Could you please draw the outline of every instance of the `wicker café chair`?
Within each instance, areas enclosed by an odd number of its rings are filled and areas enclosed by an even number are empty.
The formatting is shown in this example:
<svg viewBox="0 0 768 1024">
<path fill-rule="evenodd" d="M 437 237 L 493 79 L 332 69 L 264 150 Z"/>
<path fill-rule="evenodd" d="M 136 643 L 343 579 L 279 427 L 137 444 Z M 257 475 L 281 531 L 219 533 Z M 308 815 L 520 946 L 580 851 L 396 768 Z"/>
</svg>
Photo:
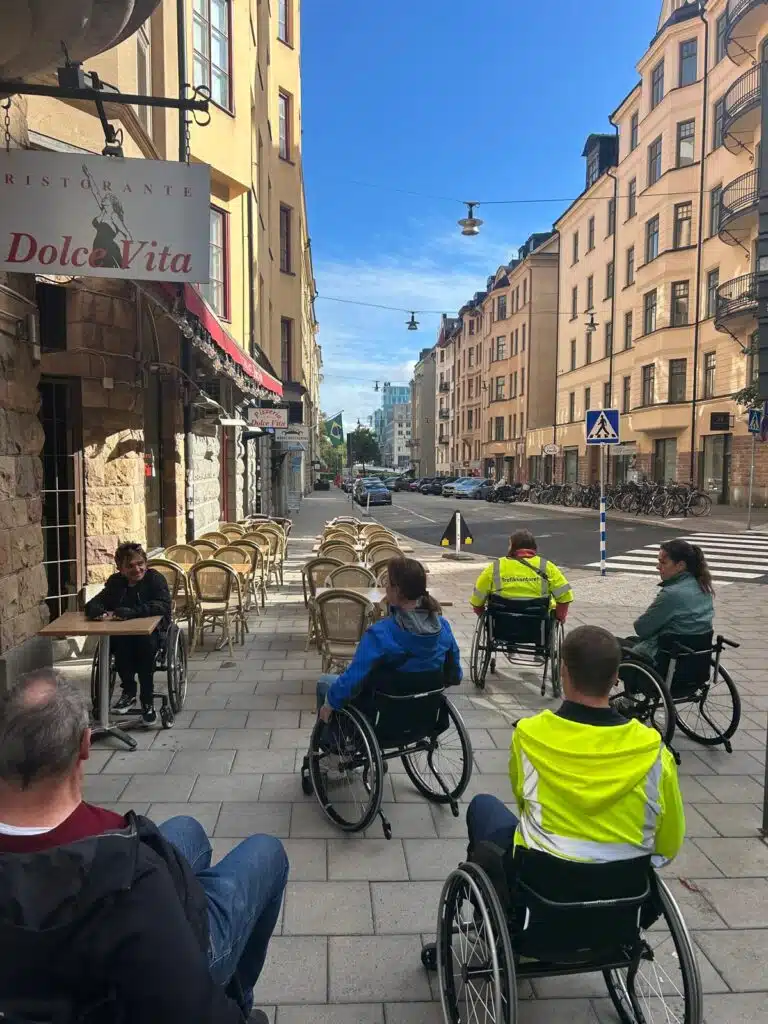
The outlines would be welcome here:
<svg viewBox="0 0 768 1024">
<path fill-rule="evenodd" d="M 378 587 L 386 587 L 389 583 L 389 559 L 375 563 L 369 570 L 374 574 Z"/>
<path fill-rule="evenodd" d="M 228 543 L 228 539 L 226 535 L 219 531 L 209 531 L 199 535 L 201 536 L 197 539 L 210 541 L 218 547 L 223 546 Z"/>
<path fill-rule="evenodd" d="M 365 560 L 368 565 L 373 565 L 384 560 L 388 561 L 393 558 L 403 558 L 402 552 L 397 546 L 387 543 L 377 543 L 367 548 L 365 554 Z"/>
<path fill-rule="evenodd" d="M 222 533 L 231 541 L 235 541 L 245 535 L 245 528 L 237 524 L 226 523 L 220 525 L 218 532 Z"/>
<path fill-rule="evenodd" d="M 321 543 L 325 544 L 335 541 L 349 544 L 353 546 L 357 544 L 357 535 L 349 531 L 344 531 L 337 528 L 334 528 L 323 532 Z"/>
<path fill-rule="evenodd" d="M 194 640 L 194 617 L 195 605 L 184 566 L 166 558 L 155 557 L 148 560 L 148 566 L 155 569 L 163 575 L 168 585 L 171 596 L 172 618 L 177 623 L 186 621 L 191 645 Z M 194 554 L 199 554 L 193 549 Z"/>
<path fill-rule="evenodd" d="M 245 619 L 240 582 L 236 572 L 226 563 L 211 559 L 202 561 L 191 567 L 189 574 L 190 585 L 196 602 L 195 612 L 198 643 L 203 647 L 203 632 L 206 624 L 213 628 L 221 628 L 222 636 L 218 649 L 228 644 L 230 655 L 234 655 L 232 632 L 233 625 L 235 642 L 244 643 Z"/>
<path fill-rule="evenodd" d="M 264 586 L 268 587 L 272 578 L 273 570 L 272 543 L 268 537 L 257 532 L 253 531 L 245 534 L 242 540 L 256 545 L 262 552 L 264 563 Z"/>
<path fill-rule="evenodd" d="M 334 541 L 332 542 L 324 543 L 320 545 L 319 554 L 323 557 L 335 558 L 346 564 L 354 564 L 360 562 L 360 556 L 356 549 L 347 543 L 343 542 Z"/>
<path fill-rule="evenodd" d="M 246 604 L 249 608 L 252 600 L 259 615 L 259 602 L 263 610 L 266 604 L 266 581 L 268 550 L 268 544 L 263 549 L 257 544 L 244 538 L 237 541 L 237 547 L 248 552 L 252 562 L 253 569 L 249 579 L 249 591 L 246 598 Z"/>
<path fill-rule="evenodd" d="M 314 601 L 318 636 L 317 641 L 322 658 L 322 670 L 325 674 L 335 667 L 343 671 L 352 659 L 365 630 L 374 619 L 375 613 L 372 605 L 366 598 L 353 592 L 339 589 L 327 591 L 317 596 Z"/>
<path fill-rule="evenodd" d="M 209 540 L 206 540 L 201 538 L 190 542 L 190 546 L 196 549 L 200 552 L 203 559 L 207 559 L 211 557 L 219 546 L 221 545 Z"/>
<path fill-rule="evenodd" d="M 265 526 L 259 529 L 256 536 L 268 544 L 270 555 L 270 575 L 274 576 L 276 583 L 282 585 L 283 581 L 283 564 L 284 556 L 283 539 L 277 531 L 272 530 Z"/>
<path fill-rule="evenodd" d="M 335 523 L 325 527 L 323 534 L 326 538 L 336 534 L 348 536 L 357 541 L 358 531 L 354 525 L 346 523 Z"/>
<path fill-rule="evenodd" d="M 225 562 L 237 572 L 244 595 L 244 605 L 247 611 L 252 597 L 251 578 L 254 570 L 253 559 L 253 552 L 243 546 L 232 544 L 218 548 L 213 557 L 218 561 Z M 243 619 L 246 632 L 248 632 L 247 619 Z M 243 571 L 238 567 L 247 566 L 247 570 Z"/>
<path fill-rule="evenodd" d="M 327 585 L 330 573 L 336 569 L 343 567 L 343 563 L 339 559 L 321 557 L 312 559 L 305 564 L 302 570 L 302 582 L 305 606 L 307 607 L 309 616 L 307 634 L 306 651 L 316 642 L 317 632 L 314 608 L 314 600 L 318 588 Z"/>
<path fill-rule="evenodd" d="M 166 548 L 161 557 L 172 563 L 180 566 L 186 570 L 192 565 L 203 558 L 204 554 L 197 548 L 191 545 L 183 544 L 178 544 Z"/>
<path fill-rule="evenodd" d="M 333 570 L 328 577 L 328 585 L 337 588 L 375 588 L 376 582 L 374 574 L 368 569 L 358 566 L 346 566 Z"/>
</svg>

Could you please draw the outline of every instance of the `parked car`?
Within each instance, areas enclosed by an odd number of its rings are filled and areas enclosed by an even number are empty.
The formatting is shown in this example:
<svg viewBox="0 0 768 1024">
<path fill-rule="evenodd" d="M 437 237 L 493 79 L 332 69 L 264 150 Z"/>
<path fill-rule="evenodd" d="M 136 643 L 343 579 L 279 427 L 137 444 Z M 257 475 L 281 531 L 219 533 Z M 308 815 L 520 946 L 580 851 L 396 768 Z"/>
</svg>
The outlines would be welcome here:
<svg viewBox="0 0 768 1024">
<path fill-rule="evenodd" d="M 351 493 L 353 489 L 354 483 L 353 479 L 349 477 L 345 477 L 342 481 L 341 486 L 342 490 L 346 493 Z"/>
<path fill-rule="evenodd" d="M 389 491 L 394 491 L 396 488 L 397 477 L 388 477 L 383 480 L 384 484 Z"/>
<path fill-rule="evenodd" d="M 396 479 L 393 489 L 395 492 L 408 491 L 413 480 L 411 477 L 401 476 Z"/>
<path fill-rule="evenodd" d="M 483 491 L 483 487 L 492 483 L 489 479 L 483 478 L 472 478 L 457 485 L 454 497 L 458 499 L 478 499 L 482 497 Z"/>
<path fill-rule="evenodd" d="M 447 485 L 455 482 L 455 478 L 451 476 L 436 477 L 431 483 L 428 493 L 435 495 L 441 495 L 443 492 L 443 488 Z"/>
<path fill-rule="evenodd" d="M 422 484 L 425 483 L 427 478 L 422 477 L 415 480 L 410 483 L 408 490 L 413 493 L 418 492 Z"/>
<path fill-rule="evenodd" d="M 472 479 L 473 478 L 459 477 L 448 483 L 444 484 L 442 491 L 442 495 L 445 497 L 453 497 L 458 486 Z"/>
<path fill-rule="evenodd" d="M 492 480 L 485 480 L 481 486 L 480 493 L 479 497 L 485 501 L 491 493 L 495 490 L 497 483 Z"/>
<path fill-rule="evenodd" d="M 379 479 L 366 479 L 361 481 L 356 485 L 354 497 L 355 501 L 362 506 L 373 505 L 392 505 L 392 498 L 391 494 L 384 484 Z"/>
<path fill-rule="evenodd" d="M 431 489 L 434 483 L 436 478 L 426 478 L 421 484 L 419 488 L 419 493 L 426 495 L 431 493 Z"/>
</svg>

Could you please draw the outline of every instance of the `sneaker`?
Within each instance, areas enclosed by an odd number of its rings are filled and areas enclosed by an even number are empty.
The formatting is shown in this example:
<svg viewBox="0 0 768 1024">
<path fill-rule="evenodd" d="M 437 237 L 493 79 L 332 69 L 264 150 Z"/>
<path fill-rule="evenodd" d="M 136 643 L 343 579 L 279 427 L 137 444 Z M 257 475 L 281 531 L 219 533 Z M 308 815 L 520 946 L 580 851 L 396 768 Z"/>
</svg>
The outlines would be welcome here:
<svg viewBox="0 0 768 1024">
<path fill-rule="evenodd" d="M 142 704 L 142 711 L 141 715 L 143 723 L 148 725 L 156 723 L 157 718 L 157 714 L 153 703 Z"/>
<path fill-rule="evenodd" d="M 137 709 L 137 700 L 135 696 L 132 696 L 124 692 L 114 705 L 112 709 L 113 713 L 120 715 L 126 715 Z"/>
</svg>

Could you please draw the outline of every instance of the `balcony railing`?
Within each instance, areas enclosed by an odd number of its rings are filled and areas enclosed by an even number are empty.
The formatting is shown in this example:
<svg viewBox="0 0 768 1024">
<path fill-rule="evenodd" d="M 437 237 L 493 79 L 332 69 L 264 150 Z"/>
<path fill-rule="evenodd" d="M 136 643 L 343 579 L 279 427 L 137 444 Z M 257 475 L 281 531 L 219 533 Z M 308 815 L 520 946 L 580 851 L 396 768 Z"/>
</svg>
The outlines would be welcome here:
<svg viewBox="0 0 768 1024">
<path fill-rule="evenodd" d="M 760 65 L 756 65 L 739 77 L 727 91 L 724 98 L 723 132 L 724 136 L 745 114 L 759 106 L 761 94 L 761 70 Z"/>
<path fill-rule="evenodd" d="M 730 25 L 739 20 L 739 18 L 749 10 L 762 4 L 766 0 L 729 0 L 728 9 L 728 21 Z"/>
<path fill-rule="evenodd" d="M 728 56 L 738 64 L 742 64 L 751 58 L 757 43 L 757 33 L 761 26 L 762 19 L 760 15 L 749 17 L 765 4 L 768 0 L 729 0 L 727 14 L 726 45 Z"/>
<path fill-rule="evenodd" d="M 440 420 L 446 420 L 450 419 L 451 414 L 448 409 L 440 409 L 438 414 Z"/>
<path fill-rule="evenodd" d="M 444 381 L 439 383 L 439 391 L 443 393 L 449 392 L 451 387 L 450 382 Z"/>
<path fill-rule="evenodd" d="M 759 195 L 759 170 L 752 170 L 731 181 L 722 191 L 720 199 L 719 223 L 719 234 L 723 241 L 739 241 L 740 235 L 751 230 L 751 218 L 746 216 L 751 211 L 757 214 Z M 737 222 L 741 222 L 742 230 L 738 231 Z"/>
<path fill-rule="evenodd" d="M 749 318 L 756 316 L 758 305 L 758 291 L 757 274 L 751 273 L 725 282 L 718 288 L 715 315 L 715 327 L 719 330 L 724 330 L 726 323 L 738 317 Z"/>
<path fill-rule="evenodd" d="M 444 435 L 440 435 L 438 438 L 438 443 L 441 444 L 445 444 L 445 445 L 449 444 L 449 437 Z"/>
</svg>

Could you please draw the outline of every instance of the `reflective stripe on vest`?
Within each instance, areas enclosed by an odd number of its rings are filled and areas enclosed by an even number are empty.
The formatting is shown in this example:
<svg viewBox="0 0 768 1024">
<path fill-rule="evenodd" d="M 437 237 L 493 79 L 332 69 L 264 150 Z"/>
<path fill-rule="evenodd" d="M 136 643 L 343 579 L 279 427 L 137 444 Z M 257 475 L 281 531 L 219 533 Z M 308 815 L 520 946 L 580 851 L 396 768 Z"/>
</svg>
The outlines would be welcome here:
<svg viewBox="0 0 768 1024">
<path fill-rule="evenodd" d="M 539 775 L 523 750 L 521 756 L 524 776 L 523 789 L 525 808 L 518 825 L 521 837 L 528 848 L 570 860 L 604 863 L 629 859 L 650 854 L 654 852 L 657 820 L 660 812 L 660 802 L 659 795 L 662 771 L 662 747 L 645 780 L 645 792 L 646 804 L 640 844 L 603 842 L 557 835 L 546 830 L 541 822 L 541 806 L 538 800 L 538 787 Z"/>
</svg>

